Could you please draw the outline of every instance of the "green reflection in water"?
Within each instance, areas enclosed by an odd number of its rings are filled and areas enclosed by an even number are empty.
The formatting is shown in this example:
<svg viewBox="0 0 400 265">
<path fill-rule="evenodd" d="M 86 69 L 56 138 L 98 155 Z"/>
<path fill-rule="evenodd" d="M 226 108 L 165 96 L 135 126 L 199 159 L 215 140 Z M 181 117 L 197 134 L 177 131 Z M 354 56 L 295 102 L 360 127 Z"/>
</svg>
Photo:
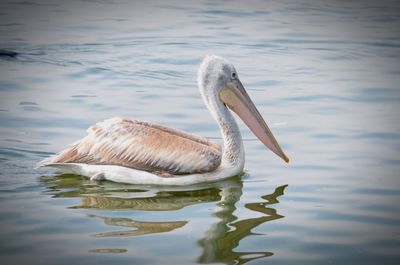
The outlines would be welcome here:
<svg viewBox="0 0 400 265">
<path fill-rule="evenodd" d="M 281 186 L 275 189 L 273 193 L 261 197 L 267 201 L 261 202 L 248 203 L 244 206 L 249 209 L 263 214 L 263 216 L 257 218 L 239 219 L 233 214 L 236 209 L 235 205 L 239 200 L 242 194 L 242 185 L 241 181 L 238 185 L 229 187 L 221 191 L 223 195 L 220 204 L 219 202 L 220 211 L 213 214 L 221 220 L 217 223 L 212 225 L 205 235 L 205 237 L 198 242 L 204 251 L 197 261 L 200 263 L 210 263 L 221 262 L 229 264 L 244 264 L 252 260 L 263 258 L 274 254 L 268 251 L 260 252 L 237 252 L 233 250 L 239 245 L 241 240 L 253 234 L 252 229 L 268 221 L 279 219 L 285 217 L 278 214 L 275 209 L 267 207 L 269 205 L 279 203 L 277 198 L 283 194 L 287 185 Z M 229 228 L 234 226 L 234 230 Z"/>
<path fill-rule="evenodd" d="M 184 226 L 188 221 L 182 221 L 160 222 L 146 222 L 136 221 L 129 218 L 117 218 L 105 217 L 94 215 L 89 215 L 89 217 L 96 217 L 104 220 L 104 223 L 108 225 L 136 228 L 135 230 L 125 231 L 116 231 L 100 233 L 95 234 L 92 236 L 99 237 L 122 237 L 142 235 L 147 234 L 168 232 Z"/>
<path fill-rule="evenodd" d="M 202 253 L 198 259 L 198 263 L 211 263 L 222 262 L 228 264 L 244 264 L 252 260 L 263 258 L 273 255 L 271 251 L 254 251 L 238 252 L 233 250 L 239 246 L 241 240 L 254 234 L 250 231 L 256 227 L 266 222 L 282 218 L 274 208 L 268 206 L 279 203 L 277 198 L 283 194 L 287 185 L 277 187 L 273 193 L 262 196 L 262 201 L 244 204 L 246 208 L 262 214 L 262 217 L 241 219 L 234 215 L 236 204 L 242 196 L 243 183 L 240 176 L 219 182 L 183 187 L 161 187 L 119 184 L 106 181 L 94 183 L 81 176 L 69 174 L 63 174 L 53 177 L 41 177 L 40 181 L 46 186 L 46 193 L 51 195 L 55 198 L 81 198 L 78 205 L 68 207 L 75 209 L 120 210 L 126 211 L 130 210 L 151 211 L 168 211 L 179 210 L 187 206 L 209 202 L 217 202 L 219 210 L 212 214 L 220 220 L 209 228 L 202 239 L 198 240 L 198 244 L 202 249 Z M 128 228 L 132 228 L 127 230 L 96 233 L 91 236 L 102 238 L 107 237 L 125 237 L 169 232 L 187 225 L 188 220 L 154 222 L 140 221 L 129 218 L 110 217 L 99 214 L 89 214 L 88 217 L 100 219 L 107 225 Z M 106 253 L 108 249 L 90 250 L 92 252 Z"/>
<path fill-rule="evenodd" d="M 79 205 L 72 206 L 69 208 L 75 208 L 111 210 L 132 210 L 155 211 L 165 211 L 178 210 L 187 206 L 201 203 L 218 201 L 221 199 L 219 186 L 201 185 L 184 187 L 152 187 L 135 185 L 135 186 L 104 181 L 95 183 L 83 177 L 70 174 L 64 174 L 53 177 L 40 177 L 41 182 L 45 183 L 47 187 L 46 193 L 52 194 L 54 198 L 65 197 L 69 198 L 78 197 L 82 198 Z"/>
</svg>

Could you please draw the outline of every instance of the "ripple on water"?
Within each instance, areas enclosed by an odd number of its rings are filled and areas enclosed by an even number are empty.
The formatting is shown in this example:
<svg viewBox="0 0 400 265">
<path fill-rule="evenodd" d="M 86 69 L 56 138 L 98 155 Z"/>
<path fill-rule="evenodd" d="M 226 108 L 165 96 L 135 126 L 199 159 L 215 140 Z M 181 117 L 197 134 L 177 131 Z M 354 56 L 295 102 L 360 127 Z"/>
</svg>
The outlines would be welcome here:
<svg viewBox="0 0 400 265">
<path fill-rule="evenodd" d="M 195 2 L 168 3 L 124 1 L 81 1 L 75 2 L 42 0 L 2 3 L 0 10 L 0 223 L 0 259 L 11 264 L 42 264 L 44 259 L 53 264 L 87 263 L 150 264 L 217 264 L 328 264 L 399 264 L 400 254 L 398 203 L 400 198 L 399 185 L 400 159 L 398 105 L 400 101 L 399 78 L 400 37 L 397 30 L 400 26 L 399 5 L 396 1 L 364 2 L 362 6 L 356 1 L 321 1 Z M 203 105 L 196 84 L 197 66 L 205 54 L 219 54 L 231 60 L 239 72 L 241 80 L 292 161 L 287 165 L 271 154 L 240 121 L 246 152 L 246 175 L 226 181 L 192 187 L 162 187 L 136 186 L 105 182 L 91 182 L 80 175 L 60 175 L 50 169 L 32 170 L 36 162 L 55 153 L 82 136 L 89 125 L 109 117 L 124 116 L 157 122 L 203 135 L 221 143 L 218 127 Z"/>
<path fill-rule="evenodd" d="M 95 249 L 91 249 L 88 251 L 92 253 L 107 254 L 117 254 L 124 253 L 128 251 L 127 249 L 113 248 L 99 248 Z"/>
</svg>

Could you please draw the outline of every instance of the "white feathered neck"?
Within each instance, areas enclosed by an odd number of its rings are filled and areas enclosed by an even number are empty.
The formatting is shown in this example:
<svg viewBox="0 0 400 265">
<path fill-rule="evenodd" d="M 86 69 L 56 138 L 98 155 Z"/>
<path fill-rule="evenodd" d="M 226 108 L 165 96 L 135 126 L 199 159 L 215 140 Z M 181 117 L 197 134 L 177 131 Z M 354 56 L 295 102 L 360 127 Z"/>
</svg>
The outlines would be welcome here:
<svg viewBox="0 0 400 265">
<path fill-rule="evenodd" d="M 239 165 L 244 166 L 245 154 L 241 134 L 238 126 L 230 111 L 221 101 L 219 95 L 220 90 L 224 87 L 227 80 L 229 80 L 231 72 L 235 67 L 222 57 L 214 56 L 207 56 L 201 64 L 198 73 L 198 85 L 203 99 L 211 114 L 219 126 L 223 141 L 223 149 L 222 164 Z"/>
</svg>

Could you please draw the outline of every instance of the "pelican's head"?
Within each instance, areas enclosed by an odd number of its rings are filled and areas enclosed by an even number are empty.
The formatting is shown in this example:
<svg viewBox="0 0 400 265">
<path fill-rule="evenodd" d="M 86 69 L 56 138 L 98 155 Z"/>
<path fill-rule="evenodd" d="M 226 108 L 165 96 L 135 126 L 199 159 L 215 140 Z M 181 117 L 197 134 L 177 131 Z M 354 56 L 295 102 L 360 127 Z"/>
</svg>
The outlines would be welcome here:
<svg viewBox="0 0 400 265">
<path fill-rule="evenodd" d="M 258 138 L 263 144 L 276 154 L 282 158 L 286 162 L 290 161 L 284 153 L 264 120 L 247 93 L 240 80 L 237 72 L 234 66 L 224 58 L 212 55 L 213 56 L 206 56 L 200 66 L 198 74 L 198 84 L 204 100 L 210 107 L 210 102 L 220 102 L 223 108 L 228 108 L 235 112 Z"/>
</svg>

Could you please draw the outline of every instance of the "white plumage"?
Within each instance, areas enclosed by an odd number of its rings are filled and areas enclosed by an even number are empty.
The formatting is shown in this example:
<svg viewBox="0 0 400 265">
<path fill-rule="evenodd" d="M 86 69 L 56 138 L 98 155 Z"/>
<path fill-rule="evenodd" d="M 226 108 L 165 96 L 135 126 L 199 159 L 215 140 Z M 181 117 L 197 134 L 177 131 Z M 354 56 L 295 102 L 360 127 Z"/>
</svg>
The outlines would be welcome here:
<svg viewBox="0 0 400 265">
<path fill-rule="evenodd" d="M 287 161 L 286 157 L 280 148 L 275 139 L 248 96 L 239 80 L 234 66 L 221 57 L 213 56 L 207 56 L 200 66 L 198 74 L 198 84 L 204 101 L 220 128 L 223 139 L 223 148 L 205 138 L 178 130 L 152 123 L 122 118 L 112 118 L 89 127 L 87 136 L 76 142 L 56 156 L 44 160 L 38 165 L 55 167 L 65 172 L 87 176 L 94 180 L 107 179 L 112 181 L 136 184 L 185 185 L 219 180 L 242 173 L 244 165 L 244 150 L 239 129 L 228 107 L 237 113 L 260 139 L 269 148 Z"/>
</svg>

